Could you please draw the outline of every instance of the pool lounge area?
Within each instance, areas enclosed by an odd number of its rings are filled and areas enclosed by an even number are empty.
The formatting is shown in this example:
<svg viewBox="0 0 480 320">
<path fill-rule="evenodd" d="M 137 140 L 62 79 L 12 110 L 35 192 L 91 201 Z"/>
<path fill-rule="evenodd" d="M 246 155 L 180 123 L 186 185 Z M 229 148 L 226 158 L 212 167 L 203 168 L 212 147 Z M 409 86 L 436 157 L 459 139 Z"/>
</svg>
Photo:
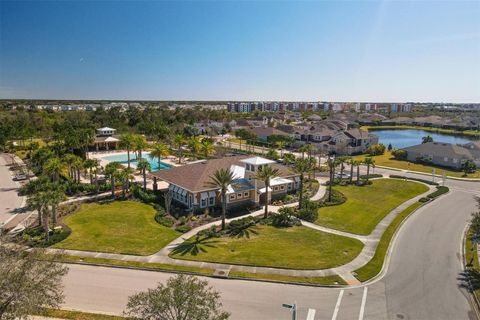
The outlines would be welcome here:
<svg viewBox="0 0 480 320">
<path fill-rule="evenodd" d="M 162 161 L 158 167 L 158 158 L 152 158 L 149 156 L 149 152 L 142 152 L 142 158 L 146 160 L 150 163 L 152 171 L 164 170 L 172 167 L 173 166 Z M 124 153 L 119 153 L 111 155 L 101 156 L 100 158 L 108 162 L 112 162 L 115 161 L 125 165 L 128 163 L 128 157 L 126 152 L 122 152 Z M 130 162 L 131 166 L 136 167 L 138 163 L 135 153 L 131 152 L 130 155 Z"/>
</svg>

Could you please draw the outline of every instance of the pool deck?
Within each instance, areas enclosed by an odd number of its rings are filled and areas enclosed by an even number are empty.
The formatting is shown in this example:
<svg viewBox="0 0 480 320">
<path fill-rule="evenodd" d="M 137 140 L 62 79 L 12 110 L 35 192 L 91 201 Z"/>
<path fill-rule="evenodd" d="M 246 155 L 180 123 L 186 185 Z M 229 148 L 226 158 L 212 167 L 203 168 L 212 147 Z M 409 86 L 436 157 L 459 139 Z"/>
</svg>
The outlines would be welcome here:
<svg viewBox="0 0 480 320">
<path fill-rule="evenodd" d="M 93 159 L 97 159 L 102 167 L 104 167 L 111 161 L 104 159 L 104 157 L 113 156 L 126 155 L 127 151 L 120 151 L 116 150 L 114 151 L 107 151 L 89 152 L 88 157 Z M 162 158 L 161 162 L 174 167 L 184 165 L 187 163 L 178 164 L 177 158 L 172 156 L 168 156 L 170 157 Z M 157 181 L 158 189 L 164 189 L 168 188 L 168 183 L 163 181 Z M 134 174 L 136 182 L 143 182 L 143 176 L 137 172 Z M 153 189 L 153 180 L 147 176 L 147 189 Z M 135 169 L 137 167 L 132 162 L 131 167 Z M 142 152 L 148 153 L 148 149 Z"/>
</svg>

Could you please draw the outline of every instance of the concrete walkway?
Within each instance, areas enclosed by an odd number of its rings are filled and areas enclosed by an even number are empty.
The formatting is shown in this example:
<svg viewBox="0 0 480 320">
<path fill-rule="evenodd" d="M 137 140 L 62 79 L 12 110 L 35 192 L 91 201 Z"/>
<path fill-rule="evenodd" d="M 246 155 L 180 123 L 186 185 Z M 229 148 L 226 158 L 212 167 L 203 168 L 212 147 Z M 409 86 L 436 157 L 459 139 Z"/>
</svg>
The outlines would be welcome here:
<svg viewBox="0 0 480 320">
<path fill-rule="evenodd" d="M 368 236 L 353 234 L 320 226 L 301 220 L 302 225 L 320 231 L 356 239 L 365 244 L 360 254 L 355 259 L 344 265 L 337 267 L 327 269 L 315 270 L 299 270 L 278 268 L 237 265 L 173 259 L 168 256 L 173 249 L 186 240 L 194 236 L 199 232 L 214 226 L 220 225 L 222 221 L 216 221 L 203 225 L 184 234 L 174 240 L 157 253 L 149 256 L 141 256 L 94 252 L 74 250 L 68 250 L 48 249 L 48 252 L 57 253 L 62 253 L 82 257 L 87 257 L 150 263 L 157 263 L 202 268 L 206 268 L 225 271 L 236 271 L 265 274 L 272 274 L 290 276 L 319 277 L 332 276 L 337 275 L 344 279 L 348 284 L 359 284 L 360 282 L 354 277 L 353 272 L 367 264 L 373 257 L 381 237 L 386 229 L 398 214 L 417 201 L 431 192 L 435 187 L 429 186 L 429 190 L 424 193 L 406 201 L 394 209 L 386 216 L 382 220 Z M 319 182 L 321 186 L 317 192 L 311 199 L 320 200 L 326 192 L 326 187 L 321 185 L 326 182 L 326 178 L 316 178 Z M 263 209 L 260 209 L 247 215 L 225 220 L 227 223 L 247 216 L 251 216 L 255 217 L 264 214 Z M 283 206 L 275 206 L 271 205 L 269 211 L 276 213 Z M 287 204 L 289 207 L 298 205 L 298 203 Z"/>
</svg>

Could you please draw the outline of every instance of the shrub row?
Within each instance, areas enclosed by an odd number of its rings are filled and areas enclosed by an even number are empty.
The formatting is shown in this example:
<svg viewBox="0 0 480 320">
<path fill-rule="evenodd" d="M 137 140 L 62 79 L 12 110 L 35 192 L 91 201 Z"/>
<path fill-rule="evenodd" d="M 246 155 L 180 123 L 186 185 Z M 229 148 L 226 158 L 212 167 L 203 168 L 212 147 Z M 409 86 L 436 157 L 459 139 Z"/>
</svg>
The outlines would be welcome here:
<svg viewBox="0 0 480 320">
<path fill-rule="evenodd" d="M 366 179 L 381 178 L 384 176 L 380 174 L 370 174 L 368 175 L 360 175 L 361 180 L 362 179 Z"/>
<path fill-rule="evenodd" d="M 433 182 L 429 180 L 419 178 L 415 178 L 398 175 L 392 175 L 388 176 L 391 178 L 402 179 L 406 179 L 420 182 L 431 185 L 438 186 L 439 184 L 435 182 Z"/>
<path fill-rule="evenodd" d="M 433 192 L 426 196 L 429 197 L 427 198 L 434 199 L 448 192 L 449 190 L 449 188 L 444 186 L 436 186 L 437 190 Z"/>
</svg>

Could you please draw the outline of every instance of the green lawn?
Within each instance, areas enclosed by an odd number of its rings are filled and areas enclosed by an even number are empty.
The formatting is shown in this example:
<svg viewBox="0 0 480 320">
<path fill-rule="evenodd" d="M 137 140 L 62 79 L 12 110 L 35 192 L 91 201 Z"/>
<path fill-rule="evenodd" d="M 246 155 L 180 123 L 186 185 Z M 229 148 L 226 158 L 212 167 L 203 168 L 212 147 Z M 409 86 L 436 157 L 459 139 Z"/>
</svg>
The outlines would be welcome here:
<svg viewBox="0 0 480 320">
<path fill-rule="evenodd" d="M 355 234 L 366 235 L 370 234 L 379 222 L 392 210 L 407 200 L 428 191 L 428 187 L 423 184 L 415 182 L 392 179 L 380 179 L 372 181 L 372 185 L 360 186 L 351 185 L 345 186 L 335 186 L 334 188 L 344 194 L 347 198 L 346 202 L 340 205 L 327 207 L 323 207 L 319 209 L 319 219 L 314 223 L 327 227 Z"/>
<path fill-rule="evenodd" d="M 450 170 L 445 168 L 428 165 L 421 164 L 400 160 L 394 159 L 390 152 L 386 151 L 383 155 L 375 156 L 373 157 L 375 161 L 375 165 L 380 166 L 395 168 L 405 170 L 416 171 L 431 174 L 434 167 L 437 175 L 442 175 L 444 171 L 447 176 L 456 177 L 461 177 L 465 178 L 463 171 L 458 171 Z M 475 172 L 476 173 L 468 174 L 466 178 L 480 178 L 480 169 Z M 353 157 L 356 160 L 364 160 L 367 155 L 360 155 Z"/>
<path fill-rule="evenodd" d="M 229 237 L 208 239 L 197 241 L 193 238 L 187 241 L 171 254 L 171 258 L 201 261 L 257 266 L 299 269 L 325 269 L 345 264 L 355 258 L 363 248 L 363 244 L 358 240 L 322 232 L 305 227 L 277 228 L 270 226 L 257 226 L 250 234 L 250 238 L 235 238 Z"/>
<path fill-rule="evenodd" d="M 150 206 L 139 202 L 125 201 L 118 201 L 105 204 L 92 203 L 82 205 L 79 211 L 65 218 L 64 222 L 73 230 L 69 237 L 53 246 L 55 248 L 128 254 L 141 255 L 150 255 L 158 251 L 174 239 L 180 235 L 180 233 L 156 223 L 154 219 L 156 211 Z"/>
</svg>

